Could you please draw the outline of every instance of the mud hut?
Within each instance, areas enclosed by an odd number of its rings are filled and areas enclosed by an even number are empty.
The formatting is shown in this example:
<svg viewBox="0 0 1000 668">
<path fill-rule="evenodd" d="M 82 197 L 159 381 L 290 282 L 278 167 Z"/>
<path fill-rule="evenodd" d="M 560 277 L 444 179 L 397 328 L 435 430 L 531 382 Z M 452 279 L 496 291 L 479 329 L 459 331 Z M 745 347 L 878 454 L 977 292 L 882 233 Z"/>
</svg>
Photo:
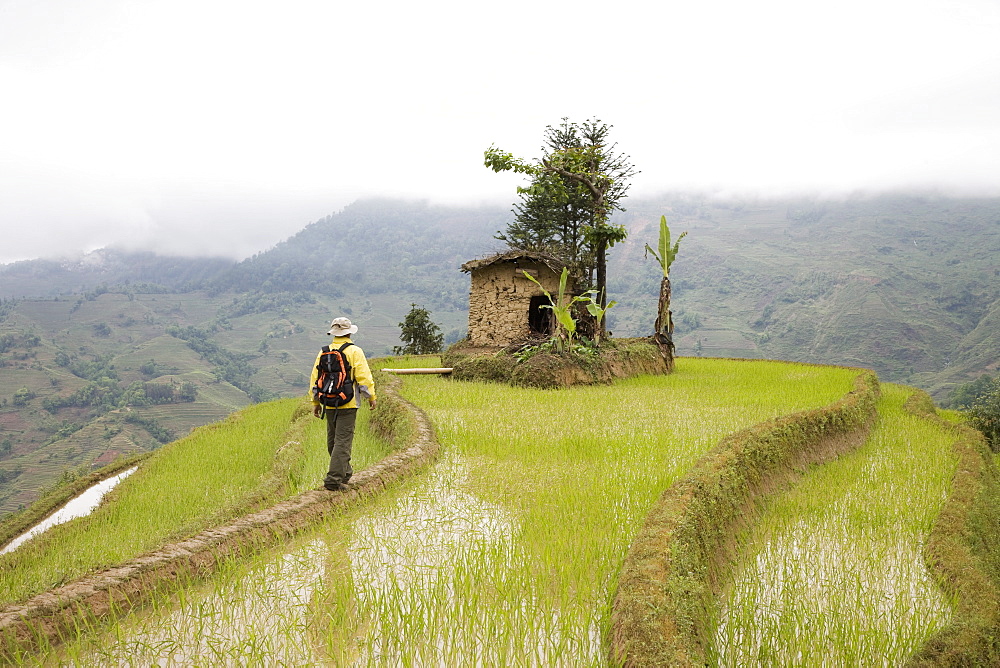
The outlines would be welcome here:
<svg viewBox="0 0 1000 668">
<path fill-rule="evenodd" d="M 547 337 L 553 333 L 552 311 L 541 306 L 550 303 L 542 290 L 522 274 L 525 270 L 542 285 L 554 298 L 558 295 L 560 278 L 564 264 L 555 257 L 541 253 L 519 250 L 513 250 L 462 264 L 461 270 L 471 275 L 468 336 L 471 345 L 500 347 L 535 337 Z M 567 292 L 572 293 L 573 285 L 567 285 Z"/>
</svg>

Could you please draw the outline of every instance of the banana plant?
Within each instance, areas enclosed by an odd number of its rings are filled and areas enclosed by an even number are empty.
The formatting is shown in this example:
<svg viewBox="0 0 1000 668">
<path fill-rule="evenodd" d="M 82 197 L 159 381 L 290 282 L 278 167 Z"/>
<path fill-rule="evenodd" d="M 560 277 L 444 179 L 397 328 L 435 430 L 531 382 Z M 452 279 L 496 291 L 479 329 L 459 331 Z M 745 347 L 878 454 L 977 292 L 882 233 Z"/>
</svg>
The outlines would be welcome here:
<svg viewBox="0 0 1000 668">
<path fill-rule="evenodd" d="M 564 339 L 570 347 L 576 332 L 576 321 L 573 317 L 571 311 L 572 306 L 576 303 L 590 300 L 589 295 L 575 296 L 571 299 L 566 300 L 566 287 L 568 279 L 569 269 L 564 267 L 560 279 L 558 299 L 553 299 L 552 295 L 542 286 L 540 282 L 527 272 L 522 270 L 523 275 L 536 284 L 549 300 L 550 304 L 541 306 L 541 308 L 548 308 L 552 310 L 559 328 L 559 333 L 555 336 L 560 353 L 564 348 L 562 343 Z"/>
<path fill-rule="evenodd" d="M 599 302 L 594 298 L 597 294 L 596 290 L 587 292 L 585 296 L 589 296 L 590 300 L 586 305 L 588 312 L 597 320 L 597 326 L 594 333 L 595 337 L 595 343 L 599 345 L 601 333 L 603 331 L 602 322 L 604 317 L 608 311 L 618 303 L 614 300 L 608 303 L 606 307 L 602 308 Z"/>
<path fill-rule="evenodd" d="M 645 247 L 647 254 L 651 252 L 662 268 L 662 274 L 656 320 L 654 324 L 654 339 L 668 367 L 672 370 L 675 347 L 672 338 L 674 329 L 670 309 L 671 289 L 669 277 L 669 270 L 678 253 L 680 242 L 688 232 L 682 232 L 671 246 L 671 234 L 664 214 L 660 221 L 658 249 L 654 250 L 647 242 Z"/>
<path fill-rule="evenodd" d="M 658 249 L 660 251 L 655 250 L 647 243 L 645 247 L 647 253 L 652 253 L 662 268 L 664 278 L 668 278 L 670 267 L 678 253 L 680 241 L 687 235 L 686 231 L 680 234 L 673 246 L 670 245 L 671 239 L 671 234 L 666 219 L 665 215 L 661 215 Z"/>
</svg>

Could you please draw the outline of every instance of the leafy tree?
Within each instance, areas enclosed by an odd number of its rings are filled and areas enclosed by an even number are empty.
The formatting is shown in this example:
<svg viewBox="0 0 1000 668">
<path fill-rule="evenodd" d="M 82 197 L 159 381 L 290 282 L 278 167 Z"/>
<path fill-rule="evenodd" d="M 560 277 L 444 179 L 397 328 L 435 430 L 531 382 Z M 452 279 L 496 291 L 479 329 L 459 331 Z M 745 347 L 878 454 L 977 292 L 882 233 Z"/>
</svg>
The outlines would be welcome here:
<svg viewBox="0 0 1000 668">
<path fill-rule="evenodd" d="M 994 381 L 989 391 L 980 396 L 966 412 L 970 424 L 984 435 L 994 452 L 1000 451 L 1000 379 Z"/>
<path fill-rule="evenodd" d="M 144 383 L 137 381 L 129 385 L 129 387 L 123 391 L 117 400 L 117 404 L 122 407 L 133 406 L 146 406 L 151 404 L 152 400 L 146 395 Z"/>
<path fill-rule="evenodd" d="M 172 403 L 174 399 L 174 388 L 172 384 L 168 383 L 160 383 L 148 382 L 143 385 L 143 390 L 146 397 L 154 404 L 159 404 Z"/>
<path fill-rule="evenodd" d="M 13 394 L 12 402 L 14 406 L 22 407 L 27 405 L 29 401 L 35 398 L 35 393 L 25 387 L 21 387 Z"/>
<path fill-rule="evenodd" d="M 20 346 L 25 348 L 29 348 L 37 347 L 40 343 L 40 337 L 35 334 L 27 334 L 7 333 L 0 336 L 0 353 L 6 352 Z"/>
<path fill-rule="evenodd" d="M 496 236 L 514 247 L 553 252 L 580 273 L 586 273 L 595 283 L 600 307 L 606 308 L 607 251 L 628 236 L 624 226 L 609 224 L 610 215 L 616 210 L 625 210 L 619 205 L 630 186 L 629 179 L 637 173 L 626 155 L 615 153 L 615 144 L 609 144 L 608 136 L 612 127 L 596 119 L 579 124 L 564 118 L 560 127 L 547 126 L 542 158 L 536 161 L 524 161 L 492 145 L 484 154 L 485 164 L 496 172 L 511 171 L 531 177 L 530 186 L 517 188 L 523 202 L 515 208 L 515 220 L 505 233 Z"/>
<path fill-rule="evenodd" d="M 181 385 L 177 395 L 178 400 L 184 402 L 192 402 L 196 400 L 198 391 L 196 386 L 193 382 L 185 381 Z"/>
<path fill-rule="evenodd" d="M 978 379 L 955 387 L 950 394 L 947 402 L 946 407 L 957 409 L 966 409 L 973 405 L 978 399 L 988 394 L 994 385 L 993 378 L 987 374 L 982 374 Z"/>
<path fill-rule="evenodd" d="M 61 366 L 68 367 L 73 374 L 85 380 L 95 381 L 105 378 L 117 379 L 118 375 L 112 362 L 113 356 L 109 354 L 104 356 L 94 356 L 91 361 L 79 359 L 74 361 L 63 351 L 59 351 L 56 355 L 56 363 Z"/>
<path fill-rule="evenodd" d="M 688 232 L 682 232 L 671 246 L 671 234 L 665 216 L 661 216 L 658 244 L 658 248 L 654 249 L 647 243 L 645 247 L 647 254 L 651 252 L 661 267 L 662 273 L 658 302 L 657 316 L 654 325 L 654 339 L 669 367 L 672 368 L 675 347 L 672 338 L 674 329 L 670 307 L 671 295 L 671 286 L 669 278 L 669 270 L 679 250 L 679 243 Z"/>
<path fill-rule="evenodd" d="M 553 170 L 534 173 L 530 187 L 518 189 L 522 201 L 514 206 L 515 219 L 508 226 L 506 234 L 498 232 L 495 238 L 506 242 L 510 247 L 552 253 L 579 271 L 593 264 L 584 240 L 584 229 L 592 219 L 589 193 L 583 192 Z M 562 126 L 547 126 L 542 151 L 545 157 L 581 144 L 578 126 L 563 119 Z"/>
<path fill-rule="evenodd" d="M 406 345 L 393 347 L 394 355 L 421 354 L 431 354 L 441 352 L 443 344 L 443 337 L 438 326 L 431 321 L 429 311 L 420 307 L 415 303 L 411 303 L 411 310 L 399 325 L 401 330 L 400 340 Z"/>
</svg>

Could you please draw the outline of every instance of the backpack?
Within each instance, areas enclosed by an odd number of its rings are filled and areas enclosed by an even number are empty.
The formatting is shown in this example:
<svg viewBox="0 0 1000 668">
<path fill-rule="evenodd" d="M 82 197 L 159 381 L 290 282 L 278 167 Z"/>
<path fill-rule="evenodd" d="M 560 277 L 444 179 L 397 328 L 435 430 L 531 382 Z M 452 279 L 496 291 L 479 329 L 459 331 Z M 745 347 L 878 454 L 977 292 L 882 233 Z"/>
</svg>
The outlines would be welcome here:
<svg viewBox="0 0 1000 668">
<path fill-rule="evenodd" d="M 353 375 L 350 363 L 343 351 L 354 343 L 346 342 L 338 348 L 331 350 L 329 346 L 323 346 L 317 366 L 317 379 L 315 385 L 312 389 L 314 395 L 321 405 L 328 408 L 334 408 L 339 407 L 351 401 L 354 396 Z"/>
</svg>

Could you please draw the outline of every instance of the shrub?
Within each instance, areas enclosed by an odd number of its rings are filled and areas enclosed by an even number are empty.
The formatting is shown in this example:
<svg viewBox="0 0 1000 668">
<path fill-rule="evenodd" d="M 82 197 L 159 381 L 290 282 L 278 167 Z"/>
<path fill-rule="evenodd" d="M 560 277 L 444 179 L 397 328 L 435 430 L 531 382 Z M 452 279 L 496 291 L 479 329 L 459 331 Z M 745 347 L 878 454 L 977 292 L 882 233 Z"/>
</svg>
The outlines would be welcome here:
<svg viewBox="0 0 1000 668">
<path fill-rule="evenodd" d="M 966 412 L 970 425 L 982 433 L 994 452 L 1000 451 L 1000 379 L 992 381 L 992 387 L 978 398 Z"/>
<path fill-rule="evenodd" d="M 13 394 L 12 402 L 14 406 L 22 407 L 26 405 L 31 399 L 35 398 L 35 393 L 25 387 L 21 387 Z"/>
</svg>

